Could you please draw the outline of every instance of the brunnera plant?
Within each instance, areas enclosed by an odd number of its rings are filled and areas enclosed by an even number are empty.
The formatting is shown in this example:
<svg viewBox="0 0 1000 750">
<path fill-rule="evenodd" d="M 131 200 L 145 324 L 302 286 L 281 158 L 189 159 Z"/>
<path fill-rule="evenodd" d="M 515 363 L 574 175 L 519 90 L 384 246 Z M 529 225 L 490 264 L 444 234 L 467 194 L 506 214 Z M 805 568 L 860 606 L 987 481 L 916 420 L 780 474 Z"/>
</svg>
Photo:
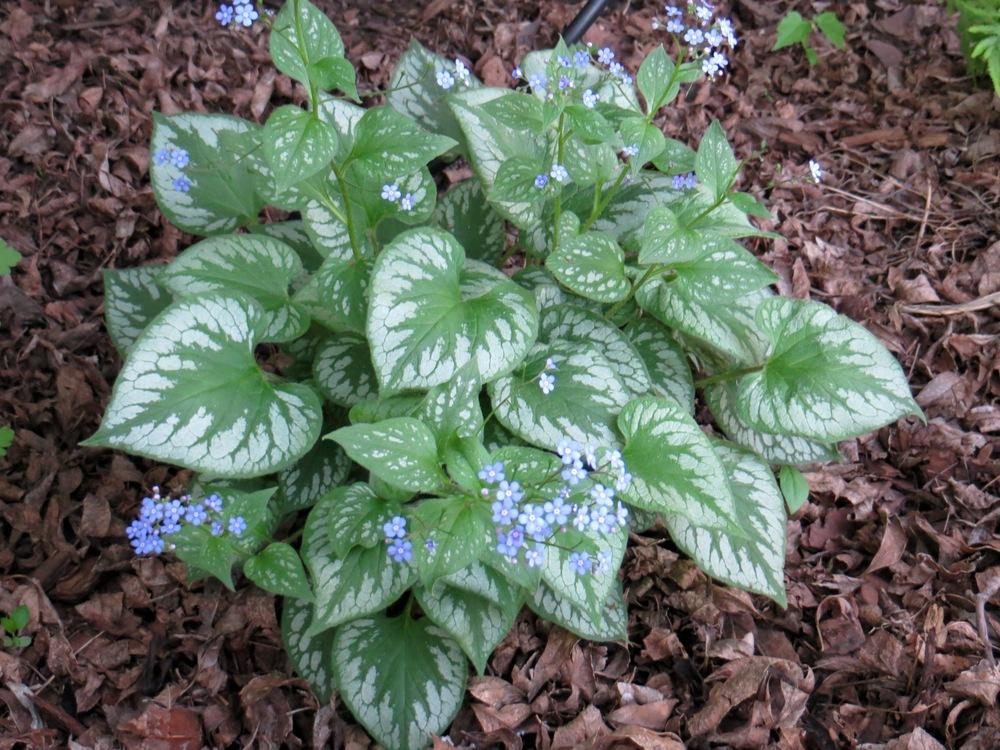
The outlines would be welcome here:
<svg viewBox="0 0 1000 750">
<path fill-rule="evenodd" d="M 794 465 L 837 459 L 836 443 L 919 412 L 899 364 L 868 331 L 822 304 L 774 295 L 775 275 L 736 241 L 762 233 L 746 217 L 768 214 L 750 194 L 734 190 L 740 166 L 716 121 L 692 149 L 652 123 L 688 82 L 723 71 L 733 26 L 703 5 L 668 11 L 673 57 L 661 46 L 649 53 L 633 79 L 609 50 L 567 45 L 529 54 L 514 72 L 516 90 L 483 86 L 463 64 L 438 57 L 414 42 L 401 57 L 381 105 L 360 108 L 354 73 L 334 24 L 307 0 L 289 0 L 269 23 L 273 63 L 307 90 L 308 107 L 280 106 L 263 125 L 222 114 L 155 115 L 151 180 L 160 209 L 178 228 L 205 237 L 166 265 L 106 272 L 106 325 L 125 360 L 100 429 L 86 444 L 125 451 L 196 471 L 188 496 L 146 498 L 128 533 L 139 554 L 174 552 L 196 578 L 212 575 L 232 589 L 235 571 L 282 598 L 282 627 L 291 662 L 323 699 L 335 691 L 374 737 L 389 748 L 419 748 L 447 727 L 461 703 L 470 660 L 480 673 L 523 607 L 587 639 L 626 640 L 626 608 L 618 575 L 629 533 L 662 521 L 675 543 L 712 577 L 784 603 L 785 504 L 774 471 L 795 504 L 808 490 Z M 440 195 L 430 165 L 465 158 L 475 176 Z M 694 418 L 698 390 L 716 425 L 707 433 Z M 241 2 L 219 21 L 245 23 L 253 8 Z M 265 205 L 284 210 L 289 220 L 262 224 Z M 525 262 L 512 277 L 499 270 L 515 254 Z"/>
</svg>

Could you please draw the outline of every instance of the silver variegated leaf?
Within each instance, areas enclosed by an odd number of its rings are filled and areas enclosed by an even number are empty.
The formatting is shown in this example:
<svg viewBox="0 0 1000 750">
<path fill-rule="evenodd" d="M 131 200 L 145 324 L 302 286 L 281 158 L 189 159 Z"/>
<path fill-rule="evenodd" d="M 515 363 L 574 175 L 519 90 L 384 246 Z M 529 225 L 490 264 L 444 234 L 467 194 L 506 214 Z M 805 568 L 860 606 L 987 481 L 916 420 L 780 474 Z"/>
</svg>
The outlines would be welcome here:
<svg viewBox="0 0 1000 750">
<path fill-rule="evenodd" d="M 336 254 L 332 254 L 323 261 L 319 269 L 294 296 L 295 303 L 307 311 L 315 321 L 332 330 L 364 335 L 367 312 L 367 293 L 371 272 L 371 264 L 367 261 L 355 261 L 352 257 L 345 260 Z"/>
<path fill-rule="evenodd" d="M 394 750 L 422 750 L 431 743 L 432 735 L 444 733 L 461 706 L 468 672 L 468 663 L 459 645 L 427 618 L 416 620 L 404 615 L 398 618 L 376 617 L 356 620 L 337 630 L 334 641 L 334 666 L 339 694 L 354 716 L 379 743 Z"/>
<path fill-rule="evenodd" d="M 262 340 L 276 342 L 288 341 L 302 335 L 310 322 L 302 310 L 290 303 L 289 286 L 303 271 L 301 260 L 289 246 L 272 238 L 247 234 L 205 239 L 188 248 L 165 268 L 159 277 L 161 283 L 177 296 L 200 295 L 212 292 L 240 292 L 256 300 L 264 308 L 266 321 Z"/>
<path fill-rule="evenodd" d="M 645 317 L 633 320 L 623 329 L 625 334 L 629 338 L 645 365 L 650 378 L 652 391 L 657 395 L 668 396 L 687 408 L 693 414 L 695 391 L 692 372 L 685 353 L 671 337 L 669 331 L 656 321 Z"/>
<path fill-rule="evenodd" d="M 154 126 L 150 149 L 154 157 L 150 161 L 151 182 L 158 206 L 171 223 L 184 231 L 198 235 L 224 234 L 248 223 L 257 216 L 264 203 L 258 195 L 257 182 L 243 154 L 227 146 L 226 138 L 234 140 L 258 130 L 260 126 L 237 117 L 216 114 L 184 113 L 169 116 L 153 113 Z M 184 167 L 177 167 L 170 155 L 185 150 L 189 160 Z M 186 190 L 179 190 L 174 182 L 182 177 L 190 184 Z M 160 154 L 167 156 L 161 162 Z"/>
<path fill-rule="evenodd" d="M 118 377 L 100 429 L 86 444 L 112 448 L 224 477 L 234 478 L 259 476 L 281 470 L 305 454 L 317 440 L 322 420 L 320 400 L 309 387 L 267 379 L 254 359 L 254 348 L 261 340 L 268 320 L 263 309 L 250 299 L 213 293 L 175 303 L 157 317 L 137 340 Z"/>
<path fill-rule="evenodd" d="M 307 635 L 312 616 L 313 605 L 308 601 L 288 597 L 283 600 L 281 626 L 283 643 L 294 671 L 307 681 L 318 699 L 324 704 L 329 702 L 335 688 L 333 677 L 333 631 L 328 631 L 312 636 Z"/>
<path fill-rule="evenodd" d="M 504 608 L 485 598 L 461 589 L 445 586 L 436 586 L 431 590 L 421 587 L 415 590 L 416 598 L 426 615 L 454 639 L 472 662 L 479 674 L 483 674 L 490 655 L 507 634 L 517 617 L 520 607 L 516 605 Z"/>
<path fill-rule="evenodd" d="M 314 247 L 322 256 L 345 262 L 353 259 L 353 255 L 349 231 L 347 226 L 325 202 L 313 198 L 306 201 L 301 211 L 303 222 Z M 344 215 L 342 199 L 333 191 L 327 197 L 340 214 Z"/>
<path fill-rule="evenodd" d="M 582 343 L 557 341 L 547 345 L 537 345 L 527 357 L 523 366 L 513 374 L 499 378 L 489 385 L 489 395 L 499 421 L 521 438 L 533 444 L 554 450 L 562 439 L 567 438 L 595 446 L 613 446 L 619 443 L 614 427 L 616 416 L 632 396 L 612 365 L 595 346 Z M 539 378 L 547 358 L 555 359 L 558 369 L 552 372 L 555 378 L 554 390 L 547 394 L 540 389 Z"/>
<path fill-rule="evenodd" d="M 731 381 L 708 386 L 704 389 L 705 400 L 718 425 L 733 442 L 752 450 L 772 464 L 804 464 L 816 462 L 838 460 L 840 456 L 835 444 L 825 443 L 800 436 L 765 432 L 751 428 L 742 421 L 736 409 L 735 396 L 737 384 Z"/>
<path fill-rule="evenodd" d="M 267 236 L 282 242 L 292 248 L 298 255 L 306 271 L 311 273 L 319 269 L 324 257 L 318 253 L 312 244 L 303 222 L 296 220 L 251 225 L 248 229 L 251 233 Z"/>
<path fill-rule="evenodd" d="M 313 380 L 323 395 L 334 404 L 347 408 L 376 395 L 376 379 L 372 366 L 367 341 L 362 337 L 349 334 L 328 338 L 318 349 L 313 364 Z"/>
<path fill-rule="evenodd" d="M 561 596 L 546 585 L 539 586 L 528 599 L 528 605 L 539 616 L 562 627 L 578 636 L 589 640 L 611 642 L 623 642 L 627 640 L 627 608 L 619 585 L 616 584 L 602 607 L 596 610 L 588 611 L 575 606 L 566 598 Z"/>
<path fill-rule="evenodd" d="M 597 313 L 572 305 L 554 306 L 543 312 L 540 319 L 539 338 L 543 341 L 585 342 L 594 346 L 614 368 L 624 385 L 636 395 L 645 395 L 653 386 L 644 359 L 622 331 Z M 558 361 L 556 373 L 558 383 Z"/>
<path fill-rule="evenodd" d="M 631 285 L 625 272 L 624 252 L 609 235 L 596 232 L 589 232 L 584 234 L 563 239 L 546 260 L 546 266 L 561 283 L 579 295 L 599 302 L 610 303 L 618 302 L 628 295 Z"/>
<path fill-rule="evenodd" d="M 497 265 L 503 254 L 506 241 L 506 232 L 504 221 L 487 200 L 477 180 L 469 179 L 457 185 L 439 198 L 434 214 L 434 222 L 453 235 L 464 248 L 466 257 Z"/>
<path fill-rule="evenodd" d="M 312 63 L 327 58 L 340 58 L 344 56 L 344 45 L 335 26 L 310 0 L 295 0 L 285 4 L 276 17 L 269 38 L 269 50 L 273 61 L 278 70 L 305 85 L 309 85 L 310 74 L 309 67 Z"/>
<path fill-rule="evenodd" d="M 461 368 L 473 363 L 484 382 L 510 370 L 524 355 L 537 335 L 537 312 L 531 295 L 494 268 L 464 258 L 462 248 L 452 236 L 440 229 L 422 228 L 403 233 L 380 253 L 372 274 L 368 320 L 368 338 L 381 389 L 396 391 L 411 388 L 428 388 L 447 381 Z"/>
<path fill-rule="evenodd" d="M 312 577 L 315 612 L 307 634 L 312 635 L 362 616 L 382 610 L 402 595 L 415 579 L 415 572 L 412 566 L 395 562 L 389 558 L 386 544 L 379 542 L 370 547 L 355 546 L 342 555 L 338 554 L 338 545 L 346 541 L 337 537 L 338 527 L 332 521 L 334 515 L 341 512 L 337 502 L 341 497 L 333 492 L 318 503 L 311 512 L 304 531 L 301 556 Z M 354 493 L 355 497 L 364 500 L 364 496 Z"/>
<path fill-rule="evenodd" d="M 279 474 L 278 481 L 281 500 L 280 506 L 283 513 L 289 513 L 313 506 L 326 493 L 346 480 L 351 468 L 351 462 L 340 447 L 330 441 L 319 440 L 309 452 L 293 465 Z"/>
<path fill-rule="evenodd" d="M 246 561 L 243 567 L 244 574 L 259 587 L 270 592 L 299 599 L 312 599 L 312 592 L 301 561 L 298 554 L 292 546 L 282 542 L 273 542 Z"/>
<path fill-rule="evenodd" d="M 520 606 L 521 593 L 518 587 L 497 571 L 478 561 L 471 565 L 441 579 L 440 584 L 472 593 L 489 601 L 504 609 L 516 608 Z"/>
<path fill-rule="evenodd" d="M 833 442 L 864 434 L 910 414 L 923 415 L 910 393 L 906 377 L 898 362 L 874 335 L 858 324 L 820 303 L 776 297 L 762 302 L 757 310 L 757 323 L 771 341 L 771 351 L 762 370 L 740 378 L 734 397 L 741 420 L 752 427 L 768 432 L 800 434 L 822 442 Z"/>
<path fill-rule="evenodd" d="M 157 279 L 164 266 L 144 266 L 127 269 L 105 269 L 104 274 L 104 306 L 106 327 L 119 354 L 126 355 L 147 325 L 171 303 L 171 296 L 157 283 Z"/>
<path fill-rule="evenodd" d="M 727 480 L 726 472 L 710 441 L 687 411 L 676 402 L 668 398 L 646 397 L 632 400 L 622 411 L 618 423 L 626 441 L 622 456 L 633 479 L 622 495 L 629 504 L 660 513 L 681 515 L 700 525 L 731 530 L 733 534 L 741 532 L 735 509 L 735 501 Z"/>
<path fill-rule="evenodd" d="M 284 105 L 272 111 L 262 132 L 263 151 L 275 180 L 275 189 L 279 194 L 291 186 L 327 168 L 337 151 L 338 145 L 337 131 L 322 119 L 294 105 Z"/>
<path fill-rule="evenodd" d="M 786 512 L 783 498 L 770 468 L 755 455 L 733 446 L 717 442 L 715 448 L 729 476 L 737 517 L 746 534 L 737 536 L 720 529 L 700 526 L 681 516 L 669 514 L 663 517 L 671 535 L 677 545 L 694 559 L 700 568 L 713 577 L 740 588 L 769 596 L 783 607 L 787 604 L 784 582 L 784 556 L 786 533 Z"/>
<path fill-rule="evenodd" d="M 434 490 L 448 482 L 440 467 L 435 437 L 428 426 L 419 420 L 408 417 L 397 417 L 370 424 L 358 424 L 340 428 L 324 437 L 337 441 L 352 459 L 394 486 L 416 492 Z"/>
<path fill-rule="evenodd" d="M 582 533 L 573 531 L 569 533 L 579 537 L 579 546 L 561 543 L 547 548 L 542 566 L 542 578 L 547 585 L 575 607 L 595 616 L 604 607 L 608 596 L 616 584 L 627 541 L 627 528 L 615 527 L 610 533 L 602 533 L 588 529 Z M 582 574 L 578 572 L 571 561 L 573 554 L 589 554 L 592 566 L 590 572 Z"/>
</svg>

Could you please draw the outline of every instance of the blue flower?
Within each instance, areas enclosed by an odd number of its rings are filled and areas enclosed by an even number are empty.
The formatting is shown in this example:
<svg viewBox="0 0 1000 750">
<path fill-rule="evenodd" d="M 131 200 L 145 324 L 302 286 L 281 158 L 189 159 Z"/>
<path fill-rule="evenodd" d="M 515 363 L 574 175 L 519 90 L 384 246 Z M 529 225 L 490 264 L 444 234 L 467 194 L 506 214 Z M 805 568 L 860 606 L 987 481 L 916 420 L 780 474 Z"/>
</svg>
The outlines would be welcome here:
<svg viewBox="0 0 1000 750">
<path fill-rule="evenodd" d="M 571 67 L 572 63 L 569 57 L 560 55 L 557 59 L 560 66 L 565 67 Z"/>
<path fill-rule="evenodd" d="M 665 10 L 668 17 L 680 17 L 684 14 L 681 9 L 673 5 L 669 5 L 665 6 Z"/>
<path fill-rule="evenodd" d="M 712 29 L 705 34 L 706 44 L 710 47 L 720 47 L 724 40 L 722 33 L 717 29 Z"/>
<path fill-rule="evenodd" d="M 210 532 L 212 535 L 217 537 L 222 535 L 224 530 L 222 523 L 219 521 L 214 521 L 210 527 Z"/>
<path fill-rule="evenodd" d="M 445 90 L 449 89 L 455 84 L 455 78 L 451 73 L 445 70 L 438 70 L 436 74 L 436 80 L 438 85 Z"/>
<path fill-rule="evenodd" d="M 545 555 L 545 547 L 541 544 L 536 544 L 531 548 L 525 550 L 524 557 L 526 565 L 530 568 L 535 568 L 539 567 L 544 563 Z"/>
<path fill-rule="evenodd" d="M 383 525 L 383 530 L 387 539 L 402 538 L 406 536 L 407 518 L 397 515 L 388 522 Z"/>
<path fill-rule="evenodd" d="M 546 525 L 543 511 L 533 504 L 526 504 L 518 517 L 518 522 L 524 527 L 524 533 L 536 539 L 545 538 L 551 534 Z"/>
<path fill-rule="evenodd" d="M 672 184 L 673 188 L 678 190 L 687 189 L 694 189 L 697 185 L 697 179 L 693 172 L 688 174 L 676 175 L 672 178 Z"/>
<path fill-rule="evenodd" d="M 163 516 L 163 510 L 160 503 L 150 497 L 145 497 L 141 502 L 139 519 L 143 521 L 152 523 L 162 520 Z"/>
<path fill-rule="evenodd" d="M 583 466 L 581 460 L 575 460 L 563 469 L 561 473 L 562 479 L 572 486 L 576 485 L 588 476 L 588 472 Z"/>
<path fill-rule="evenodd" d="M 183 526 L 178 521 L 168 520 L 162 523 L 160 527 L 160 534 L 171 534 L 179 532 Z"/>
<path fill-rule="evenodd" d="M 517 516 L 517 512 L 512 501 L 506 499 L 504 500 L 497 500 L 492 503 L 491 508 L 493 512 L 492 519 L 494 523 L 501 525 L 507 525 L 513 522 Z"/>
<path fill-rule="evenodd" d="M 628 508 L 623 503 L 619 502 L 617 505 L 616 515 L 616 519 L 619 525 L 623 527 L 627 525 L 629 513 Z"/>
<path fill-rule="evenodd" d="M 208 515 L 202 504 L 196 504 L 188 507 L 185 516 L 185 520 L 193 526 L 198 526 L 207 521 Z"/>
<path fill-rule="evenodd" d="M 409 540 L 397 539 L 390 544 L 387 551 L 390 558 L 397 563 L 408 562 L 412 559 L 412 544 Z"/>
<path fill-rule="evenodd" d="M 245 27 L 249 27 L 253 25 L 254 21 L 259 18 L 259 14 L 253 5 L 249 2 L 243 4 L 236 2 L 233 12 L 236 25 L 241 25 Z"/>
<path fill-rule="evenodd" d="M 532 89 L 537 92 L 544 92 L 547 86 L 548 80 L 546 75 L 542 73 L 538 73 L 532 75 L 529 79 L 529 84 Z"/>
<path fill-rule="evenodd" d="M 725 55 L 720 52 L 716 52 L 705 58 L 702 63 L 702 68 L 705 73 L 711 77 L 717 76 L 728 64 L 728 60 Z"/>
<path fill-rule="evenodd" d="M 164 522 L 176 522 L 184 515 L 185 509 L 181 501 L 176 499 L 162 503 L 162 515 Z"/>
<path fill-rule="evenodd" d="M 517 481 L 511 482 L 505 480 L 500 482 L 499 487 L 496 492 L 496 499 L 501 501 L 508 500 L 513 503 L 517 503 L 522 499 L 524 494 L 521 489 L 520 485 Z"/>
<path fill-rule="evenodd" d="M 519 66 L 512 69 L 511 75 L 515 80 L 519 80 L 522 76 L 522 70 Z"/>
<path fill-rule="evenodd" d="M 187 166 L 190 161 L 190 159 L 188 151 L 182 148 L 176 148 L 172 151 L 170 159 L 174 167 L 181 168 Z"/>
<path fill-rule="evenodd" d="M 720 18 L 717 22 L 717 27 L 724 37 L 731 48 L 735 48 L 737 46 L 738 40 L 734 32 L 733 24 L 729 18 Z"/>
<path fill-rule="evenodd" d="M 173 150 L 172 148 L 160 148 L 155 154 L 155 160 L 157 164 L 162 165 L 167 163 L 171 159 L 171 155 Z"/>
<path fill-rule="evenodd" d="M 228 531 L 236 536 L 241 536 L 247 528 L 247 524 L 245 520 L 242 516 L 237 515 L 229 519 L 228 526 Z"/>
<path fill-rule="evenodd" d="M 574 55 L 574 61 L 577 68 L 586 68 L 590 63 L 591 58 L 588 52 L 584 50 L 577 50 Z"/>
<path fill-rule="evenodd" d="M 625 72 L 623 66 L 618 62 L 612 62 L 608 69 L 613 76 L 621 76 Z"/>
<path fill-rule="evenodd" d="M 437 549 L 437 544 L 433 538 L 427 538 L 424 543 L 425 549 L 429 552 L 433 552 Z"/>
<path fill-rule="evenodd" d="M 562 497 L 558 496 L 552 500 L 548 501 L 542 506 L 545 514 L 545 522 L 553 526 L 562 526 L 568 521 L 569 515 L 572 509 L 565 501 Z"/>
<path fill-rule="evenodd" d="M 558 370 L 555 359 L 551 357 L 547 357 L 544 367 L 545 370 Z"/>
<path fill-rule="evenodd" d="M 555 387 L 555 376 L 544 372 L 539 375 L 538 384 L 540 389 L 545 396 L 553 392 Z"/>
<path fill-rule="evenodd" d="M 535 177 L 534 184 L 536 188 L 541 189 L 545 188 L 548 183 L 549 179 L 548 175 L 544 174 L 540 174 Z"/>
<path fill-rule="evenodd" d="M 580 445 L 574 441 L 564 438 L 557 445 L 557 454 L 561 457 L 563 464 L 569 465 L 581 459 Z"/>
<path fill-rule="evenodd" d="M 814 182 L 819 183 L 821 182 L 823 175 L 823 170 L 821 165 L 816 159 L 810 159 L 809 164 L 810 173 Z"/>
<path fill-rule="evenodd" d="M 214 493 L 204 500 L 204 504 L 207 508 L 217 513 L 221 512 L 223 508 L 223 499 L 219 494 Z"/>
<path fill-rule="evenodd" d="M 190 190 L 191 184 L 190 180 L 185 175 L 181 175 L 174 178 L 172 182 L 172 187 L 176 190 L 180 192 L 186 193 Z"/>
<path fill-rule="evenodd" d="M 560 90 L 564 90 L 572 86 L 572 80 L 566 76 L 561 76 L 559 80 L 558 86 Z"/>
<path fill-rule="evenodd" d="M 221 26 L 227 26 L 233 21 L 233 8 L 227 4 L 221 4 L 214 16 Z"/>
<path fill-rule="evenodd" d="M 126 527 L 126 536 L 131 540 L 144 539 L 153 532 L 153 527 L 151 523 L 140 519 L 136 519 Z"/>
<path fill-rule="evenodd" d="M 701 21 L 706 22 L 711 20 L 713 13 L 713 8 L 708 2 L 703 2 L 695 8 L 695 14 Z"/>
<path fill-rule="evenodd" d="M 400 208 L 405 212 L 410 212 L 414 207 L 416 203 L 415 197 L 410 193 L 406 193 L 400 201 Z"/>
<path fill-rule="evenodd" d="M 569 562 L 571 566 L 578 575 L 584 575 L 590 572 L 593 566 L 593 562 L 589 554 L 577 552 L 579 553 L 571 553 Z"/>
<path fill-rule="evenodd" d="M 666 25 L 666 29 L 669 33 L 680 34 L 684 32 L 686 27 L 685 27 L 684 23 L 679 20 L 675 19 L 670 19 Z"/>
<path fill-rule="evenodd" d="M 550 171 L 550 177 L 560 183 L 565 183 L 569 178 L 569 173 L 565 166 L 558 164 L 554 164 Z"/>
<path fill-rule="evenodd" d="M 394 202 L 399 200 L 401 196 L 401 191 L 396 183 L 385 183 L 381 190 L 381 198 L 388 201 Z"/>
<path fill-rule="evenodd" d="M 702 30 L 694 28 L 690 28 L 684 34 L 683 38 L 686 43 L 692 46 L 700 45 L 704 40 L 704 33 Z"/>
<path fill-rule="evenodd" d="M 622 152 L 625 157 L 629 158 L 634 156 L 638 154 L 639 150 L 638 146 L 633 144 L 629 144 L 624 147 Z"/>
<path fill-rule="evenodd" d="M 501 461 L 484 466 L 478 474 L 479 479 L 490 484 L 505 480 L 504 469 L 504 465 Z"/>
<path fill-rule="evenodd" d="M 584 91 L 582 98 L 582 102 L 584 106 L 590 109 L 594 108 L 599 100 L 599 96 L 590 89 Z"/>
<path fill-rule="evenodd" d="M 633 82 L 632 76 L 628 73 L 623 71 L 621 74 L 621 81 L 623 85 L 627 86 L 631 86 Z"/>
<path fill-rule="evenodd" d="M 460 60 L 456 58 L 455 63 L 456 77 L 465 84 L 468 84 L 470 79 L 470 72 L 466 65 Z"/>
<path fill-rule="evenodd" d="M 599 49 L 597 57 L 600 63 L 606 65 L 610 65 L 614 59 L 615 56 L 614 51 L 607 47 Z"/>
<path fill-rule="evenodd" d="M 593 501 L 599 506 L 603 506 L 612 507 L 614 499 L 614 491 L 601 484 L 595 484 L 590 491 L 590 495 Z"/>
</svg>

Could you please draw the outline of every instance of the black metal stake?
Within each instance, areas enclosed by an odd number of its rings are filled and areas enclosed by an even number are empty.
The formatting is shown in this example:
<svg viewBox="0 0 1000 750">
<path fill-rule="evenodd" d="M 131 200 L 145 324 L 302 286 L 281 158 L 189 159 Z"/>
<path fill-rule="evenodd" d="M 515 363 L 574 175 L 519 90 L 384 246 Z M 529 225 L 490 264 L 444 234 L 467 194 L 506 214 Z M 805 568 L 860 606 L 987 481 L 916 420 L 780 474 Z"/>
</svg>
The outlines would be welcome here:
<svg viewBox="0 0 1000 750">
<path fill-rule="evenodd" d="M 585 6 L 567 26 L 564 30 L 562 36 L 567 44 L 573 44 L 579 41 L 584 34 L 594 22 L 608 4 L 610 0 L 589 0 Z"/>
</svg>

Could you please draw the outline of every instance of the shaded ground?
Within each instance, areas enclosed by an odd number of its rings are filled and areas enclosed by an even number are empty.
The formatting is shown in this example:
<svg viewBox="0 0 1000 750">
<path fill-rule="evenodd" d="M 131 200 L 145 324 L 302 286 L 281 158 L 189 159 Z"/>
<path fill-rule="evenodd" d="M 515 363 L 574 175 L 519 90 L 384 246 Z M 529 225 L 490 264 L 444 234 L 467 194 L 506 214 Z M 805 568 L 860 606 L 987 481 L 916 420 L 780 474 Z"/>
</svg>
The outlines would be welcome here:
<svg viewBox="0 0 1000 750">
<path fill-rule="evenodd" d="M 752 247 L 782 276 L 783 292 L 827 302 L 873 329 L 903 362 L 931 422 L 908 421 L 843 446 L 845 463 L 811 471 L 812 499 L 789 524 L 789 609 L 711 584 L 660 537 L 634 538 L 624 569 L 632 615 L 629 647 L 581 642 L 526 615 L 493 657 L 488 677 L 475 679 L 450 739 L 471 747 L 683 747 L 836 748 L 887 742 L 886 750 L 1000 747 L 999 676 L 987 639 L 1000 643 L 1000 482 L 1000 331 L 997 302 L 1000 291 L 1000 116 L 997 101 L 966 78 L 950 22 L 939 5 L 886 0 L 837 4 L 849 30 L 847 53 L 821 48 L 823 62 L 810 70 L 799 50 L 769 53 L 779 3 L 742 0 L 730 8 L 743 39 L 728 78 L 691 89 L 664 123 L 669 133 L 684 140 L 719 116 L 748 165 L 741 186 L 764 199 L 786 241 Z M 180 487 L 186 477 L 142 461 L 75 447 L 95 429 L 119 363 L 101 322 L 101 269 L 169 260 L 189 242 L 155 208 L 146 174 L 151 110 L 227 111 L 257 119 L 296 92 L 269 64 L 262 30 L 236 33 L 217 28 L 208 3 L 6 0 L 0 17 L 0 234 L 26 256 L 12 277 L 0 281 L 0 421 L 18 431 L 0 478 L 0 612 L 27 603 L 33 644 L 19 653 L 0 651 L 0 747 L 127 747 L 369 746 L 338 705 L 318 707 L 303 682 L 287 675 L 272 598 L 248 586 L 233 596 L 210 584 L 186 590 L 178 563 L 131 557 L 122 532 L 144 489 L 157 482 Z M 552 0 L 404 3 L 320 1 L 335 19 L 368 86 L 382 84 L 410 33 L 444 54 L 464 54 L 487 82 L 500 83 L 524 51 L 549 45 L 576 8 Z M 656 3 L 632 2 L 607 15 L 587 38 L 616 47 L 632 67 L 658 39 L 649 24 Z M 828 169 L 822 187 L 801 181 L 812 155 Z"/>
</svg>

